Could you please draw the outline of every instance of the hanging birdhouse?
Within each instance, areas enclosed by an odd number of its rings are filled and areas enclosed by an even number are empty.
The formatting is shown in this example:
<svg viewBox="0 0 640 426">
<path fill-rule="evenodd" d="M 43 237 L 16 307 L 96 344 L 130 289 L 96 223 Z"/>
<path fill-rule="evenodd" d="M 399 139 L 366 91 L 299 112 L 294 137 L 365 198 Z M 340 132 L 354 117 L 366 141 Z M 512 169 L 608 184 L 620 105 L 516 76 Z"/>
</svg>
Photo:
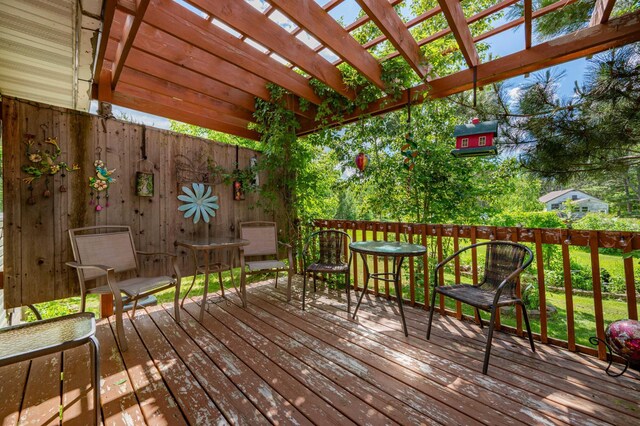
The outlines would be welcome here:
<svg viewBox="0 0 640 426">
<path fill-rule="evenodd" d="M 355 157 L 355 164 L 358 169 L 360 172 L 364 172 L 367 166 L 369 161 L 369 158 L 365 153 L 361 152 Z"/>
<path fill-rule="evenodd" d="M 497 147 L 494 140 L 497 136 L 497 132 L 498 126 L 497 121 L 493 121 L 481 122 L 475 117 L 470 124 L 459 125 L 455 127 L 454 134 L 456 138 L 456 148 L 450 152 L 456 157 L 467 157 L 478 156 L 497 155 Z"/>
</svg>

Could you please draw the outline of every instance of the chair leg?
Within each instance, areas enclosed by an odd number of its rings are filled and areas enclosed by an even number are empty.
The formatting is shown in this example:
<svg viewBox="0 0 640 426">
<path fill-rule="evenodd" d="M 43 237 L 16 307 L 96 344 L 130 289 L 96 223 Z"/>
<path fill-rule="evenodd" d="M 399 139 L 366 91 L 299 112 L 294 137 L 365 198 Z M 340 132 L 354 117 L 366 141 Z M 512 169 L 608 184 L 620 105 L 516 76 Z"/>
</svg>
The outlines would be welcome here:
<svg viewBox="0 0 640 426">
<path fill-rule="evenodd" d="M 351 299 L 350 292 L 350 274 L 346 272 L 345 276 L 347 303 L 347 307 L 348 317 L 350 314 Z"/>
<path fill-rule="evenodd" d="M 277 288 L 278 281 L 279 271 L 276 272 L 275 284 L 275 288 Z"/>
<path fill-rule="evenodd" d="M 477 308 L 475 308 L 475 310 L 479 323 L 481 330 L 484 327 L 483 324 L 482 318 L 480 314 L 480 310 Z"/>
<path fill-rule="evenodd" d="M 307 278 L 307 274 L 306 270 L 303 274 L 303 285 L 302 304 L 302 309 L 304 312 L 305 308 L 306 292 Z"/>
<path fill-rule="evenodd" d="M 222 272 L 220 271 L 218 271 L 219 285 L 221 290 L 221 294 L 223 298 L 225 295 L 224 283 L 222 277 Z"/>
<path fill-rule="evenodd" d="M 316 291 L 316 274 L 314 273 L 312 274 L 313 278 L 314 292 L 315 293 Z"/>
<path fill-rule="evenodd" d="M 133 304 L 131 317 L 133 318 L 135 317 L 135 313 L 137 308 L 138 300 L 140 299 L 135 299 Z"/>
<path fill-rule="evenodd" d="M 241 271 L 240 284 L 240 290 L 243 307 L 244 308 L 248 307 L 247 306 L 247 302 L 246 285 L 246 274 L 244 270 L 244 268 L 243 267 Z"/>
<path fill-rule="evenodd" d="M 185 306 L 184 305 L 185 300 L 188 296 L 195 283 L 196 277 L 196 275 L 194 274 L 192 282 L 189 287 L 183 299 L 182 298 L 181 307 Z"/>
<path fill-rule="evenodd" d="M 427 332 L 426 337 L 427 340 L 429 340 L 430 336 L 431 329 L 434 311 L 435 310 L 436 292 L 435 287 L 432 293 L 432 297 L 429 314 L 429 319 Z"/>
<path fill-rule="evenodd" d="M 101 384 L 100 377 L 100 367 L 99 344 L 98 340 L 95 336 L 91 336 L 89 341 L 92 352 L 93 364 L 93 376 L 94 398 L 95 422 L 96 426 L 100 425 L 101 418 L 100 393 Z"/>
<path fill-rule="evenodd" d="M 120 346 L 122 352 L 126 352 L 128 348 L 124 331 L 123 322 L 123 314 L 124 316 L 122 298 L 119 294 L 117 297 L 114 297 L 115 305 L 115 311 L 116 329 L 117 339 Z"/>
<path fill-rule="evenodd" d="M 292 270 L 289 270 L 288 273 L 287 295 L 287 302 L 291 301 L 292 285 Z"/>
<path fill-rule="evenodd" d="M 85 312 L 86 306 L 86 298 L 87 294 L 84 292 L 82 292 L 81 297 L 81 301 L 80 312 Z"/>
<path fill-rule="evenodd" d="M 180 278 L 178 278 L 176 284 L 174 292 L 174 314 L 176 322 L 180 322 L 181 321 L 180 314 Z"/>
<path fill-rule="evenodd" d="M 491 312 L 491 316 L 485 351 L 485 356 L 483 366 L 483 374 L 487 374 L 491 349 L 492 337 L 495 325 L 496 313 L 498 308 L 492 306 Z"/>
<path fill-rule="evenodd" d="M 534 342 L 527 313 L 526 308 L 523 303 L 522 306 L 522 310 L 525 323 L 530 343 L 532 351 L 535 352 L 535 349 Z"/>
</svg>

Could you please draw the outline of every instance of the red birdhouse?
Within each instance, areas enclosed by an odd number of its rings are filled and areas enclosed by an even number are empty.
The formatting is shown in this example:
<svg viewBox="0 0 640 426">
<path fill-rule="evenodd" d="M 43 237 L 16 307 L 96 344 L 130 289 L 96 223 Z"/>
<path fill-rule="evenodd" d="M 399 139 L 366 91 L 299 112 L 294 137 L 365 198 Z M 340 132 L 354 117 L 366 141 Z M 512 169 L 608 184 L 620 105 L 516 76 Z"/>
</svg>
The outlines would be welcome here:
<svg viewBox="0 0 640 426">
<path fill-rule="evenodd" d="M 494 139 L 497 135 L 498 126 L 497 121 L 480 122 L 478 118 L 474 118 L 470 124 L 459 125 L 455 127 L 454 134 L 456 138 L 456 149 L 452 150 L 451 154 L 457 157 L 464 157 L 494 155 L 497 155 L 497 147 L 494 143 Z"/>
</svg>

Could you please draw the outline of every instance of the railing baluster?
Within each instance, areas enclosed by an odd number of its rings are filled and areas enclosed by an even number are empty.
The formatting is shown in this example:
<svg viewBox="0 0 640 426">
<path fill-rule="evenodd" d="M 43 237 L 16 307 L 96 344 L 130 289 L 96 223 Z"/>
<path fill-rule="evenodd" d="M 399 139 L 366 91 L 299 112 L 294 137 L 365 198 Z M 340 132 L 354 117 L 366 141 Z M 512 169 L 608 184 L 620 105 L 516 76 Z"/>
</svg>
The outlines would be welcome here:
<svg viewBox="0 0 640 426">
<path fill-rule="evenodd" d="M 410 302 L 411 306 L 415 306 L 415 257 L 409 257 L 409 274 L 410 282 L 409 280 L 410 294 Z M 408 242 L 413 244 L 413 228 L 411 225 L 408 229 Z"/>
<path fill-rule="evenodd" d="M 379 224 L 378 222 L 373 222 L 373 224 L 372 231 L 373 229 L 372 237 L 373 241 L 377 241 L 377 231 Z M 373 258 L 373 270 L 374 274 L 378 274 L 378 256 L 374 255 Z M 376 279 L 374 279 L 374 292 L 376 297 L 380 296 L 379 289 L 379 281 L 376 277 Z"/>
<path fill-rule="evenodd" d="M 589 242 L 591 253 L 592 279 L 593 283 L 594 307 L 595 311 L 596 333 L 597 337 L 603 340 L 605 339 L 604 330 L 603 305 L 602 300 L 601 280 L 599 256 L 599 235 L 598 231 L 591 231 L 589 234 Z M 599 342 L 598 349 L 598 357 L 603 360 L 607 358 L 606 350 L 603 344 Z"/>
<path fill-rule="evenodd" d="M 638 320 L 635 283 L 634 268 L 634 262 L 632 257 L 628 257 L 624 259 L 625 278 L 627 301 L 628 315 L 630 319 Z M 625 240 L 626 244 L 624 248 L 624 253 L 629 253 L 633 250 L 631 237 L 627 235 Z"/>
<path fill-rule="evenodd" d="M 423 256 L 423 276 L 424 298 L 424 308 L 425 310 L 429 308 L 430 301 L 429 294 L 429 280 L 430 282 L 429 273 L 429 254 L 427 240 L 427 225 L 423 223 L 422 228 L 422 240 L 421 244 L 427 248 L 427 250 Z"/>
<path fill-rule="evenodd" d="M 523 336 L 522 319 L 522 308 L 520 305 L 516 305 L 515 309 L 516 317 L 516 329 L 519 336 Z M 511 241 L 517 243 L 519 239 L 518 236 L 518 228 L 513 227 L 508 229 L 511 235 Z M 516 281 L 516 295 L 520 298 L 522 297 L 521 292 L 521 280 L 520 275 Z"/>
<path fill-rule="evenodd" d="M 454 226 L 452 231 L 453 245 L 453 250 L 454 252 L 458 251 L 459 247 L 459 240 L 458 236 L 459 234 L 459 230 L 458 225 Z M 459 257 L 454 258 L 454 269 L 455 283 L 457 284 L 461 282 L 460 265 Z M 460 301 L 456 301 L 456 319 L 462 319 L 462 306 Z"/>
<path fill-rule="evenodd" d="M 384 273 L 388 275 L 389 271 L 388 257 L 384 256 Z M 390 298 L 389 285 L 389 281 L 385 281 L 385 295 L 388 301 Z M 383 235 L 384 241 L 388 241 L 388 230 L 389 224 L 385 224 L 384 227 Z"/>
<path fill-rule="evenodd" d="M 569 243 L 570 243 L 568 231 L 563 230 L 563 236 L 561 244 L 562 249 L 563 267 L 563 272 L 565 292 L 566 304 L 567 328 L 567 336 L 568 348 L 571 352 L 576 350 L 575 335 L 574 312 L 573 303 L 572 282 L 569 249 Z"/>
<path fill-rule="evenodd" d="M 442 262 L 443 260 L 442 232 L 442 226 L 438 225 L 436 229 L 437 235 L 437 249 L 438 263 Z M 445 314 L 445 308 L 444 297 L 441 293 L 439 296 L 439 304 L 441 316 Z M 438 276 L 439 281 L 438 285 L 444 285 L 444 268 L 441 268 L 440 271 L 439 278 Z"/>
<path fill-rule="evenodd" d="M 535 250 L 538 286 L 540 317 L 540 330 L 541 342 L 547 343 L 547 321 L 546 298 L 546 294 L 544 274 L 544 260 L 542 242 L 542 238 L 540 229 L 536 229 L 534 232 L 535 240 Z"/>
<path fill-rule="evenodd" d="M 353 271 L 353 285 L 354 291 L 358 291 L 359 287 L 358 286 L 359 279 L 358 281 L 358 257 L 359 256 L 355 255 L 352 257 Z M 359 241 L 357 238 L 357 227 L 355 224 L 355 222 L 351 222 L 352 240 L 353 242 Z"/>
</svg>

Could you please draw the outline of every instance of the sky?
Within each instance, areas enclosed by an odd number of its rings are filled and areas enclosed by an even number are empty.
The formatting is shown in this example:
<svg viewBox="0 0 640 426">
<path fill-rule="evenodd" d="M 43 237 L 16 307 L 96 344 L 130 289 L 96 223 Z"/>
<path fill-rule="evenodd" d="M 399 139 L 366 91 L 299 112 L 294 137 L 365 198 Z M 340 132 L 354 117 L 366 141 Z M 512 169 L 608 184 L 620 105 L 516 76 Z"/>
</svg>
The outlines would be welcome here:
<svg viewBox="0 0 640 426">
<path fill-rule="evenodd" d="M 509 55 L 521 49 L 524 42 L 524 29 L 522 25 L 490 38 L 485 41 L 490 44 L 490 52 L 493 57 Z M 581 83 L 588 61 L 583 58 L 549 68 L 553 72 L 564 72 L 565 76 L 559 83 L 559 93 L 562 98 L 572 98 L 575 82 Z M 124 116 L 133 121 L 153 127 L 169 129 L 170 123 L 168 119 L 113 105 L 113 111 L 117 118 Z M 346 24 L 353 22 L 357 17 L 360 9 L 355 0 L 346 0 L 328 13 L 333 17 L 340 19 Z M 509 92 L 514 98 L 518 96 L 519 91 L 518 86 L 531 81 L 532 77 L 519 76 L 505 81 L 511 89 Z M 272 18 L 283 27 L 290 30 L 294 24 L 281 14 L 272 14 Z M 246 0 L 259 10 L 264 10 L 266 4 L 264 0 Z M 318 42 L 308 37 L 299 37 L 306 43 L 313 47 Z M 332 52 L 320 52 L 327 59 L 333 61 L 336 57 Z M 180 0 L 173 0 L 188 8 L 188 5 Z M 320 5 L 324 4 L 328 0 L 316 0 Z M 214 24 L 224 28 L 224 24 L 214 21 Z M 507 20 L 496 21 L 496 26 L 500 25 Z M 91 111 L 95 112 L 97 105 L 92 105 Z M 283 61 L 281 57 L 274 57 L 274 59 Z M 259 45 L 254 47 L 261 49 Z M 197 10 L 192 11 L 199 14 Z"/>
</svg>

